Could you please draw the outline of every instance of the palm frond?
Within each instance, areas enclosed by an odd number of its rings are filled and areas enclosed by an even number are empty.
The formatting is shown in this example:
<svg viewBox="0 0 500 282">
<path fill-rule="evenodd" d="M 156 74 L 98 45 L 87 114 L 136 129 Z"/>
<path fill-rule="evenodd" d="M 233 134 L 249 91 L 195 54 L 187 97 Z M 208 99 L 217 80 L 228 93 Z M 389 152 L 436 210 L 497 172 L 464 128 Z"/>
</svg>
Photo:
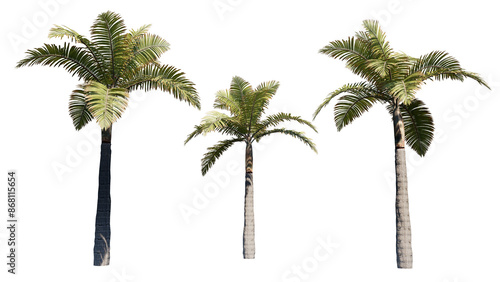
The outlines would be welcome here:
<svg viewBox="0 0 500 282">
<path fill-rule="evenodd" d="M 385 102 L 387 98 L 380 95 L 376 95 L 370 91 L 365 91 L 365 89 L 361 89 L 356 91 L 351 91 L 350 94 L 343 95 L 337 102 L 334 108 L 335 121 L 338 132 L 344 127 L 349 124 L 354 120 L 359 117 L 364 113 L 368 111 L 376 102 Z"/>
<path fill-rule="evenodd" d="M 240 115 L 242 110 L 241 111 L 240 104 L 234 98 L 230 93 L 228 90 L 221 90 L 217 92 L 215 96 L 216 96 L 213 107 L 216 109 L 220 109 L 229 111 L 233 116 L 238 116 Z"/>
<path fill-rule="evenodd" d="M 185 102 L 201 110 L 200 98 L 192 82 L 186 78 L 184 73 L 180 70 L 172 66 L 164 65 L 148 65 L 137 72 L 130 78 L 120 83 L 119 82 L 119 87 L 126 88 L 130 90 L 142 89 L 146 91 L 159 89 L 159 90 L 171 93 L 175 98 Z"/>
<path fill-rule="evenodd" d="M 129 32 L 129 34 L 133 40 L 137 39 L 142 36 L 148 33 L 151 26 L 151 24 L 147 24 L 142 26 L 137 29 L 131 29 Z"/>
<path fill-rule="evenodd" d="M 158 60 L 162 54 L 169 50 L 170 44 L 165 40 L 158 35 L 152 34 L 147 33 L 135 39 L 134 59 L 140 64 L 146 64 L 154 62 Z"/>
<path fill-rule="evenodd" d="M 232 138 L 234 139 L 229 139 L 221 141 L 220 141 L 215 145 L 211 147 L 209 147 L 207 152 L 204 155 L 202 159 L 202 175 L 205 175 L 209 170 L 222 155 L 226 150 L 230 148 L 233 144 L 237 142 L 244 141 L 244 139 L 240 138 Z"/>
<path fill-rule="evenodd" d="M 80 47 L 73 46 L 66 42 L 63 46 L 58 46 L 54 44 L 46 44 L 42 47 L 26 51 L 27 55 L 26 58 L 19 61 L 16 67 L 40 65 L 55 67 L 62 67 L 70 73 L 85 81 L 92 80 L 100 81 L 98 74 L 97 64 L 89 54 L 85 50 Z"/>
<path fill-rule="evenodd" d="M 423 102 L 418 99 L 414 99 L 409 105 L 400 104 L 400 107 L 404 125 L 405 133 L 405 139 L 407 143 L 418 155 L 423 156 L 425 155 L 433 139 L 434 125 L 432 116 L 429 110 Z M 392 116 L 394 108 L 391 104 L 388 109 Z"/>
<path fill-rule="evenodd" d="M 210 111 L 201 121 L 200 125 L 195 126 L 195 130 L 191 133 L 188 136 L 184 143 L 185 145 L 192 139 L 197 136 L 202 134 L 204 135 L 211 132 L 218 132 L 222 134 L 227 135 L 235 136 L 239 138 L 244 137 L 245 133 L 245 127 L 240 125 L 235 119 L 234 117 L 231 117 L 223 113 L 216 111 Z"/>
<path fill-rule="evenodd" d="M 128 104 L 128 99 L 129 97 L 128 90 L 123 88 L 108 88 L 99 82 L 91 81 L 85 87 L 85 91 L 87 94 L 86 100 L 89 110 L 101 128 L 102 129 L 107 129 L 119 118 L 125 110 Z"/>
<path fill-rule="evenodd" d="M 82 35 L 70 28 L 65 26 L 56 25 L 50 29 L 48 37 L 51 38 L 57 38 L 61 39 L 66 38 L 70 39 L 73 43 L 80 43 L 84 45 L 89 53 L 94 59 L 96 63 L 100 78 L 104 80 L 107 79 L 106 83 L 110 83 L 110 77 L 106 76 L 106 71 L 104 66 L 105 62 L 103 57 L 96 48 L 95 44 Z"/>
<path fill-rule="evenodd" d="M 251 127 L 259 120 L 264 112 L 268 107 L 270 101 L 275 94 L 279 87 L 279 82 L 275 81 L 268 81 L 264 82 L 257 86 L 250 96 L 249 103 L 247 104 L 248 112 L 250 113 L 248 122 L 249 126 L 249 130 L 251 131 Z"/>
<path fill-rule="evenodd" d="M 391 56 L 392 52 L 392 48 L 390 47 L 389 43 L 386 39 L 386 35 L 382 30 L 377 20 L 363 20 L 363 25 L 369 37 L 371 45 L 371 50 L 376 57 L 382 59 L 387 59 Z"/>
<path fill-rule="evenodd" d="M 328 94 L 327 96 L 322 103 L 315 111 L 313 115 L 313 120 L 315 119 L 322 109 L 326 107 L 331 101 L 334 98 L 340 94 L 345 93 L 356 93 L 361 91 L 362 92 L 370 92 L 374 88 L 367 83 L 365 82 L 357 82 L 359 83 L 355 83 L 347 84 L 336 90 Z"/>
<path fill-rule="evenodd" d="M 257 142 L 261 140 L 262 137 L 268 136 L 272 134 L 278 133 L 290 136 L 296 138 L 305 144 L 309 147 L 315 152 L 317 153 L 317 151 L 316 146 L 312 140 L 306 136 L 305 136 L 304 132 L 299 132 L 294 130 L 290 130 L 285 128 L 275 128 L 277 129 L 266 130 L 261 132 L 254 137 Z"/>
<path fill-rule="evenodd" d="M 245 111 L 245 107 L 249 108 L 248 107 L 247 104 L 248 106 L 247 100 L 253 91 L 253 89 L 249 82 L 245 81 L 242 77 L 234 76 L 231 81 L 229 92 L 232 97 L 234 101 L 236 101 L 242 110 L 243 110 L 242 115 L 245 116 L 249 116 L 249 113 Z"/>
<path fill-rule="evenodd" d="M 335 59 L 339 59 L 346 62 L 346 67 L 352 70 L 354 74 L 360 75 L 365 78 L 370 77 L 370 74 L 366 72 L 366 64 L 368 60 L 372 59 L 372 55 L 369 48 L 369 45 L 365 42 L 354 37 L 350 37 L 345 40 L 338 40 L 330 42 L 330 43 L 322 48 L 319 52 Z"/>
<path fill-rule="evenodd" d="M 76 130 L 80 130 L 89 122 L 93 119 L 93 117 L 88 108 L 86 100 L 86 93 L 84 89 L 85 86 L 80 84 L 77 89 L 74 90 L 70 96 L 69 107 L 69 113 L 73 121 L 73 124 Z"/>
<path fill-rule="evenodd" d="M 306 125 L 312 129 L 316 132 L 318 132 L 317 131 L 314 125 L 308 121 L 301 118 L 301 117 L 297 116 L 293 116 L 289 113 L 279 113 L 271 115 L 268 116 L 258 124 L 256 131 L 253 133 L 252 138 L 257 135 L 261 131 L 265 130 L 272 126 L 276 126 L 281 123 L 284 122 L 291 121 L 295 121 L 299 123 L 300 124 Z"/>
<path fill-rule="evenodd" d="M 125 37 L 126 27 L 123 20 L 119 14 L 109 11 L 99 14 L 97 18 L 92 26 L 90 31 L 92 40 L 101 54 L 104 58 L 111 73 L 111 77 L 114 83 L 115 84 L 119 76 L 119 71 L 118 66 L 123 65 L 123 61 L 127 60 L 129 49 L 126 43 Z"/>
</svg>

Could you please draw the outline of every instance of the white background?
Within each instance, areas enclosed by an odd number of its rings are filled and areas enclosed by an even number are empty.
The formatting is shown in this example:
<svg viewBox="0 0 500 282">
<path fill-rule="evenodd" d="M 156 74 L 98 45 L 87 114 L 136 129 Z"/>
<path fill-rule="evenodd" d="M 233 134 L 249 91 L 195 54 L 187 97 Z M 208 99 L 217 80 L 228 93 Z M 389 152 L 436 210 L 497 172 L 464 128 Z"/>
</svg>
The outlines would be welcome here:
<svg viewBox="0 0 500 282">
<path fill-rule="evenodd" d="M 9 1 L 1 10 L 1 158 L 0 173 L 15 168 L 19 176 L 19 275 L 8 275 L 5 263 L 7 229 L 0 228 L 1 281 L 18 281 L 399 281 L 440 282 L 499 281 L 500 215 L 498 180 L 499 139 L 498 112 L 500 78 L 498 52 L 498 11 L 492 1 L 407 1 L 403 0 L 351 1 L 213 1 Z M 256 260 L 242 260 L 243 197 L 244 193 L 243 145 L 232 147 L 203 178 L 200 171 L 200 159 L 207 148 L 222 138 L 216 134 L 197 138 L 184 147 L 184 138 L 212 106 L 215 91 L 228 88 L 232 76 L 239 75 L 254 85 L 276 79 L 282 84 L 268 112 L 286 111 L 308 119 L 327 94 L 345 83 L 360 81 L 341 63 L 317 52 L 331 40 L 344 39 L 361 29 L 363 19 L 379 19 L 394 49 L 416 57 L 434 50 L 448 50 L 468 70 L 480 73 L 492 87 L 491 92 L 472 81 L 462 83 L 454 81 L 428 83 L 418 94 L 434 115 L 436 137 L 425 159 L 407 149 L 414 260 L 414 270 L 396 269 L 394 193 L 394 150 L 391 118 L 380 104 L 339 133 L 334 126 L 332 104 L 321 113 L 315 121 L 319 134 L 291 123 L 292 128 L 306 131 L 318 145 L 319 155 L 292 138 L 277 136 L 262 141 L 255 149 L 254 173 L 256 225 Z M 113 126 L 112 157 L 112 221 L 111 266 L 93 268 L 92 261 L 99 158 L 98 126 L 93 122 L 80 132 L 74 130 L 67 108 L 68 98 L 78 81 L 62 69 L 43 67 L 15 69 L 25 50 L 60 41 L 46 38 L 53 24 L 64 24 L 86 35 L 97 14 L 109 10 L 120 13 L 130 29 L 150 23 L 153 31 L 171 43 L 171 50 L 160 59 L 182 69 L 196 85 L 202 100 L 201 112 L 163 92 L 133 93 L 127 114 Z M 313 257 L 321 242 L 330 240 L 337 247 L 320 262 Z M 6 216 L 6 192 L 0 194 L 2 217 Z M 293 268 L 302 270 L 302 278 L 292 273 Z M 189 206 L 196 214 L 182 214 Z"/>
</svg>

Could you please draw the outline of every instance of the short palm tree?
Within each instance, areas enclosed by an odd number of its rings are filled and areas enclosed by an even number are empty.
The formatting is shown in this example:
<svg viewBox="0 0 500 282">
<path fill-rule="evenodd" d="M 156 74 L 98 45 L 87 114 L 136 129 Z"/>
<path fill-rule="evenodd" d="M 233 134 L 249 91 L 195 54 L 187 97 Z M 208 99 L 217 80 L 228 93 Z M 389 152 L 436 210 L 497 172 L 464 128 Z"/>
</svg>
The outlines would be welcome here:
<svg viewBox="0 0 500 282">
<path fill-rule="evenodd" d="M 269 115 L 265 118 L 263 115 L 270 101 L 279 87 L 279 83 L 275 81 L 264 82 L 254 89 L 248 82 L 237 76 L 232 79 L 230 89 L 217 92 L 213 108 L 227 111 L 228 113 L 213 111 L 209 112 L 188 136 L 184 143 L 189 142 L 193 137 L 211 132 L 218 132 L 232 137 L 222 141 L 209 148 L 202 159 L 202 175 L 206 174 L 220 156 L 235 143 L 242 142 L 246 143 L 245 160 L 245 167 L 246 171 L 245 186 L 244 224 L 243 237 L 243 255 L 245 259 L 255 259 L 254 207 L 253 202 L 253 158 L 252 143 L 257 142 L 266 136 L 277 133 L 288 135 L 300 140 L 316 152 L 315 144 L 301 132 L 284 128 L 276 128 L 276 126 L 284 122 L 294 121 L 307 126 L 316 131 L 315 127 L 309 122 L 299 117 L 286 113 L 280 113 Z"/>
<path fill-rule="evenodd" d="M 90 39 L 65 26 L 56 26 L 49 31 L 49 38 L 66 38 L 70 40 L 62 45 L 49 44 L 27 51 L 26 58 L 18 62 L 17 67 L 39 65 L 62 67 L 71 74 L 76 76 L 83 82 L 70 94 L 69 110 L 75 129 L 79 130 L 92 120 L 96 120 L 101 129 L 102 135 L 101 153 L 99 173 L 99 188 L 95 232 L 94 265 L 109 265 L 110 226 L 110 210 L 111 206 L 110 189 L 110 172 L 112 124 L 120 117 L 127 107 L 130 92 L 139 89 L 147 91 L 158 90 L 169 92 L 176 98 L 200 109 L 199 97 L 192 82 L 185 78 L 185 74 L 173 66 L 163 65 L 159 62 L 159 57 L 169 49 L 169 44 L 162 38 L 148 32 L 150 25 L 145 25 L 136 30 L 127 31 L 123 20 L 119 14 L 110 11 L 99 14 L 90 30 Z"/>
<path fill-rule="evenodd" d="M 339 40 L 333 41 L 320 50 L 321 53 L 346 62 L 346 67 L 365 80 L 361 82 L 348 84 L 330 93 L 314 113 L 314 117 L 337 96 L 341 95 L 334 108 L 335 122 L 339 131 L 373 106 L 377 102 L 385 104 L 393 120 L 395 147 L 396 189 L 396 216 L 397 232 L 396 236 L 397 260 L 398 268 L 412 268 L 411 229 L 410 222 L 407 183 L 405 148 L 405 140 L 419 156 L 424 156 L 433 138 L 434 126 L 432 116 L 425 104 L 415 96 L 416 92 L 428 81 L 449 79 L 462 81 L 466 78 L 472 78 L 480 84 L 488 87 L 479 75 L 463 70 L 457 60 L 444 51 L 434 51 L 417 58 L 393 51 L 386 39 L 385 34 L 379 26 L 377 21 L 367 20 L 363 22 L 364 30 L 356 33 L 355 37 L 350 37 L 346 40 Z"/>
</svg>

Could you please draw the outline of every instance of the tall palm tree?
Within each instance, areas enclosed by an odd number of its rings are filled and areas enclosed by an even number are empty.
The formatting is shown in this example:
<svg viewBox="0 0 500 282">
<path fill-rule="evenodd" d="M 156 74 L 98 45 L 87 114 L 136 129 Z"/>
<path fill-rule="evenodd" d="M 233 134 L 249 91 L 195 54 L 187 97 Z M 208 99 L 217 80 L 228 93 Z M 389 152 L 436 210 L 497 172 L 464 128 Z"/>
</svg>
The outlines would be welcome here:
<svg viewBox="0 0 500 282">
<path fill-rule="evenodd" d="M 253 156 L 252 143 L 260 141 L 263 137 L 277 133 L 288 135 L 300 140 L 316 152 L 315 144 L 301 132 L 284 128 L 276 128 L 276 126 L 284 122 L 294 121 L 307 126 L 316 131 L 315 127 L 309 122 L 299 117 L 286 113 L 280 113 L 269 115 L 265 118 L 263 115 L 270 101 L 275 94 L 279 86 L 279 82 L 271 81 L 262 83 L 254 89 L 248 82 L 236 76 L 231 81 L 230 89 L 217 92 L 213 108 L 227 111 L 228 113 L 216 111 L 208 112 L 201 122 L 187 138 L 185 144 L 198 135 L 213 132 L 218 132 L 232 137 L 219 142 L 215 145 L 208 148 L 201 161 L 202 165 L 202 175 L 206 174 L 220 156 L 235 143 L 242 142 L 246 143 L 245 158 L 245 196 L 243 242 L 243 255 L 245 259 L 255 259 L 255 251 L 254 214 L 253 197 Z"/>
<path fill-rule="evenodd" d="M 135 30 L 127 31 L 123 20 L 119 14 L 110 11 L 99 14 L 90 30 L 90 39 L 65 26 L 56 26 L 49 31 L 49 38 L 66 38 L 70 40 L 62 45 L 49 44 L 27 51 L 26 58 L 18 62 L 17 67 L 40 65 L 56 67 L 62 67 L 71 74 L 77 76 L 81 82 L 70 96 L 69 112 L 76 130 L 80 130 L 94 118 L 101 129 L 102 138 L 99 176 L 99 188 L 95 232 L 94 265 L 109 265 L 110 226 L 110 210 L 111 206 L 110 187 L 111 136 L 113 123 L 120 117 L 127 107 L 130 92 L 139 89 L 146 91 L 159 90 L 172 93 L 174 97 L 200 109 L 199 97 L 192 82 L 186 78 L 183 72 L 172 66 L 159 63 L 160 56 L 169 49 L 169 44 L 159 36 L 149 33 L 150 25 L 145 25 Z"/>
<path fill-rule="evenodd" d="M 424 156 L 433 138 L 434 126 L 432 116 L 425 104 L 415 96 L 416 92 L 428 81 L 449 79 L 462 81 L 466 78 L 470 78 L 489 88 L 478 74 L 466 71 L 462 68 L 457 60 L 444 51 L 434 51 L 417 58 L 411 57 L 403 53 L 393 51 L 377 21 L 367 20 L 363 22 L 364 30 L 357 32 L 354 37 L 343 40 L 332 41 L 319 51 L 321 53 L 346 62 L 346 67 L 365 80 L 361 82 L 347 84 L 329 94 L 315 112 L 314 117 L 336 97 L 342 95 L 338 100 L 334 108 L 335 122 L 339 131 L 373 106 L 377 102 L 384 104 L 392 117 L 394 130 L 395 148 L 396 194 L 396 219 L 397 229 L 396 238 L 397 260 L 398 268 L 412 268 L 411 228 L 410 224 L 405 149 L 405 141 L 419 156 Z"/>
</svg>

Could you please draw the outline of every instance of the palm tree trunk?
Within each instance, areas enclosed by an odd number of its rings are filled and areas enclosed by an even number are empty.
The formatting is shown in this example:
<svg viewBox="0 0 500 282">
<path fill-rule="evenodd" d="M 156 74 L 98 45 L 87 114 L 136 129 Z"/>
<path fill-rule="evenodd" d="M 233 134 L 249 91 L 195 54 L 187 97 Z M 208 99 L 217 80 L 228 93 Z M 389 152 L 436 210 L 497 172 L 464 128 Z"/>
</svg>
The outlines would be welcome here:
<svg viewBox="0 0 500 282">
<path fill-rule="evenodd" d="M 94 266 L 102 266 L 109 265 L 110 253 L 110 215 L 111 205 L 110 184 L 111 144 L 111 127 L 105 130 L 102 130 L 102 135 L 101 152 L 99 174 L 99 181 L 98 198 L 95 228 L 94 259 Z"/>
<path fill-rule="evenodd" d="M 250 142 L 248 142 L 246 147 L 245 162 L 246 171 L 245 182 L 245 196 L 244 219 L 243 244 L 243 253 L 244 259 L 255 259 L 255 234 L 254 215 L 253 192 L 253 157 L 252 146 Z"/>
<path fill-rule="evenodd" d="M 396 100 L 393 116 L 395 143 L 395 159 L 396 181 L 396 201 L 395 205 L 396 211 L 396 240 L 397 262 L 398 268 L 403 268 L 408 269 L 412 268 L 413 260 L 411 242 L 411 229 L 409 209 L 409 202 L 406 164 L 405 147 L 405 138 L 404 125 L 399 105 L 399 101 Z"/>
</svg>

